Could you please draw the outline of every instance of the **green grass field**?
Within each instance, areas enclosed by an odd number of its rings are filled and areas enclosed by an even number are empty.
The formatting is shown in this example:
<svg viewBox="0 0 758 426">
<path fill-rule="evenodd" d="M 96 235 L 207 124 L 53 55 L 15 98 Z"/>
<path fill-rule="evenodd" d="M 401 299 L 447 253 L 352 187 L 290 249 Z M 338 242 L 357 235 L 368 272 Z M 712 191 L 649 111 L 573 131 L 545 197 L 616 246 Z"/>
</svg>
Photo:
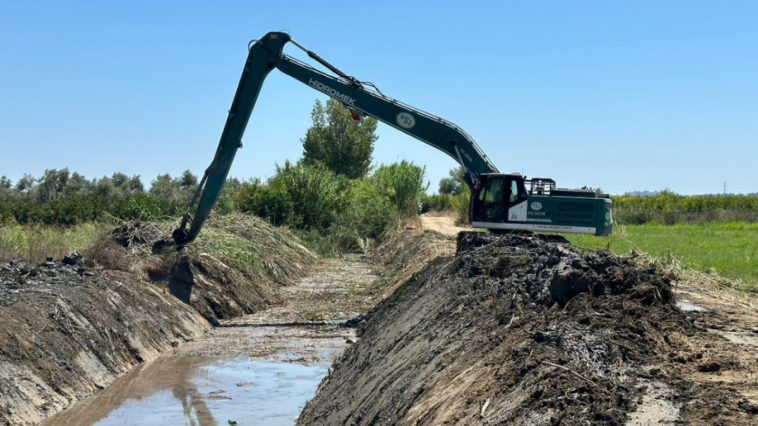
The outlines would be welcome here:
<svg viewBox="0 0 758 426">
<path fill-rule="evenodd" d="M 589 248 L 606 248 L 611 241 L 611 251 L 617 254 L 627 254 L 633 249 L 645 252 L 656 257 L 672 255 L 684 263 L 686 267 L 705 272 L 714 271 L 723 277 L 733 280 L 743 280 L 745 290 L 758 290 L 758 223 L 729 222 L 727 223 L 711 223 L 664 225 L 655 223 L 640 225 L 628 225 L 619 230 L 614 238 L 578 235 L 568 236 L 573 246 Z"/>
</svg>

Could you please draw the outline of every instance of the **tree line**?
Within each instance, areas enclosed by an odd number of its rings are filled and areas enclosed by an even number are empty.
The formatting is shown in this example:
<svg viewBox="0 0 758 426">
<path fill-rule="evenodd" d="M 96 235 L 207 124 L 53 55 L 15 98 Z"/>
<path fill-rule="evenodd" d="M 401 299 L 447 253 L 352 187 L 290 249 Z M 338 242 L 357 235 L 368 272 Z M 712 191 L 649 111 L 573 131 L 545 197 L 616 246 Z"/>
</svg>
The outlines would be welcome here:
<svg viewBox="0 0 758 426">
<path fill-rule="evenodd" d="M 228 178 L 213 214 L 225 214 L 238 211 L 257 215 L 278 226 L 287 226 L 300 232 L 307 241 L 330 250 L 364 250 L 388 231 L 398 228 L 403 220 L 417 214 L 427 188 L 424 168 L 406 161 L 385 165 L 373 165 L 373 154 L 377 124 L 371 117 L 358 122 L 353 121 L 349 110 L 339 102 L 330 99 L 324 104 L 317 100 L 312 113 L 312 125 L 301 140 L 304 152 L 300 159 L 277 166 L 275 174 L 267 179 L 254 178 L 246 181 Z M 65 168 L 46 170 L 41 177 L 26 175 L 14 183 L 6 177 L 0 178 L 0 223 L 74 225 L 108 218 L 154 220 L 177 218 L 184 212 L 198 184 L 198 177 L 188 170 L 179 176 L 160 175 L 151 181 L 148 188 L 139 176 L 129 176 L 119 172 L 101 178 L 91 179 Z"/>
<path fill-rule="evenodd" d="M 40 178 L 27 174 L 14 183 L 5 176 L 0 177 L 0 223 L 12 220 L 21 224 L 34 223 L 54 225 L 73 225 L 101 219 L 110 216 L 125 219 L 134 219 L 148 215 L 158 217 L 176 215 L 186 206 L 198 182 L 197 176 L 188 171 L 176 177 L 165 174 L 157 176 L 147 190 L 139 175 L 129 176 L 119 172 L 101 178 L 87 179 L 84 175 L 64 169 L 47 169 Z"/>
</svg>

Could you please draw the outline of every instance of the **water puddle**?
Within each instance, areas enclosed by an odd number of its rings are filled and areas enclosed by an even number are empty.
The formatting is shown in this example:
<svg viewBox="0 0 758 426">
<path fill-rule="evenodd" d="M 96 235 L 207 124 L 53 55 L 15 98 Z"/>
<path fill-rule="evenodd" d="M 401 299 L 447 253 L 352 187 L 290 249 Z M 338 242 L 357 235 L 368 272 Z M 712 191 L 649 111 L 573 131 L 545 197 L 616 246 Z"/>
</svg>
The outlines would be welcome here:
<svg viewBox="0 0 758 426">
<path fill-rule="evenodd" d="M 112 425 L 161 426 L 177 425 L 208 426 L 226 425 L 236 421 L 238 425 L 263 425 L 267 426 L 292 425 L 307 400 L 313 397 L 322 378 L 327 374 L 330 362 L 304 364 L 289 362 L 290 355 L 284 354 L 277 360 L 251 360 L 244 358 L 227 359 L 194 357 L 185 355 L 164 357 L 119 379 L 107 389 L 89 399 L 76 404 L 45 422 L 42 426 L 108 426 Z"/>
<path fill-rule="evenodd" d="M 677 304 L 677 308 L 678 306 L 681 311 L 688 312 L 703 312 L 707 311 L 707 309 L 703 307 L 692 304 L 687 301 L 678 301 Z"/>
<path fill-rule="evenodd" d="M 647 389 L 642 398 L 642 403 L 638 406 L 636 411 L 630 414 L 629 419 L 626 423 L 626 426 L 667 425 L 679 424 L 679 408 L 672 402 L 674 399 L 674 394 L 672 389 L 666 385 L 660 382 L 643 381 L 643 384 Z"/>
</svg>

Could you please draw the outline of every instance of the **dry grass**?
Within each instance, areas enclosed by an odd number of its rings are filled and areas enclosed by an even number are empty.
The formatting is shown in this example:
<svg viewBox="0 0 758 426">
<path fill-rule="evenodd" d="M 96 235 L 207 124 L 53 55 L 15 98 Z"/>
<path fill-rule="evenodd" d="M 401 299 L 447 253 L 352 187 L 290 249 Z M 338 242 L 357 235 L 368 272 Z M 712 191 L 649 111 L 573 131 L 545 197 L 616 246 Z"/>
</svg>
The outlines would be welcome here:
<svg viewBox="0 0 758 426">
<path fill-rule="evenodd" d="M 22 258 L 29 262 L 43 262 L 49 255 L 60 260 L 68 251 L 81 251 L 91 246 L 112 226 L 104 223 L 90 223 L 69 227 L 65 227 L 34 225 L 7 225 L 0 228 L 0 259 L 8 260 L 15 258 Z"/>
</svg>

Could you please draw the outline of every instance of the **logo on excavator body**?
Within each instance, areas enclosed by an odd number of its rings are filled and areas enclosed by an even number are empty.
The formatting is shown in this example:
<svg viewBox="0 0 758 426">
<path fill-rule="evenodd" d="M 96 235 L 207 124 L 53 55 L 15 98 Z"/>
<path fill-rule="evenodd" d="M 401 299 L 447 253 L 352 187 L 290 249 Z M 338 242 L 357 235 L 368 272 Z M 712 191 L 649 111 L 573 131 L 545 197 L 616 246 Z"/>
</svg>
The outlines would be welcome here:
<svg viewBox="0 0 758 426">
<path fill-rule="evenodd" d="M 415 126 L 416 121 L 414 116 L 407 112 L 402 112 L 397 115 L 397 122 L 402 128 L 409 129 Z"/>
<path fill-rule="evenodd" d="M 532 210 L 538 211 L 542 209 L 542 204 L 539 202 L 533 202 L 531 205 Z"/>
<path fill-rule="evenodd" d="M 354 99 L 346 95 L 342 94 L 337 90 L 325 85 L 318 81 L 313 79 L 309 79 L 309 85 L 322 92 L 341 101 L 346 104 L 353 106 L 355 106 Z"/>
</svg>

